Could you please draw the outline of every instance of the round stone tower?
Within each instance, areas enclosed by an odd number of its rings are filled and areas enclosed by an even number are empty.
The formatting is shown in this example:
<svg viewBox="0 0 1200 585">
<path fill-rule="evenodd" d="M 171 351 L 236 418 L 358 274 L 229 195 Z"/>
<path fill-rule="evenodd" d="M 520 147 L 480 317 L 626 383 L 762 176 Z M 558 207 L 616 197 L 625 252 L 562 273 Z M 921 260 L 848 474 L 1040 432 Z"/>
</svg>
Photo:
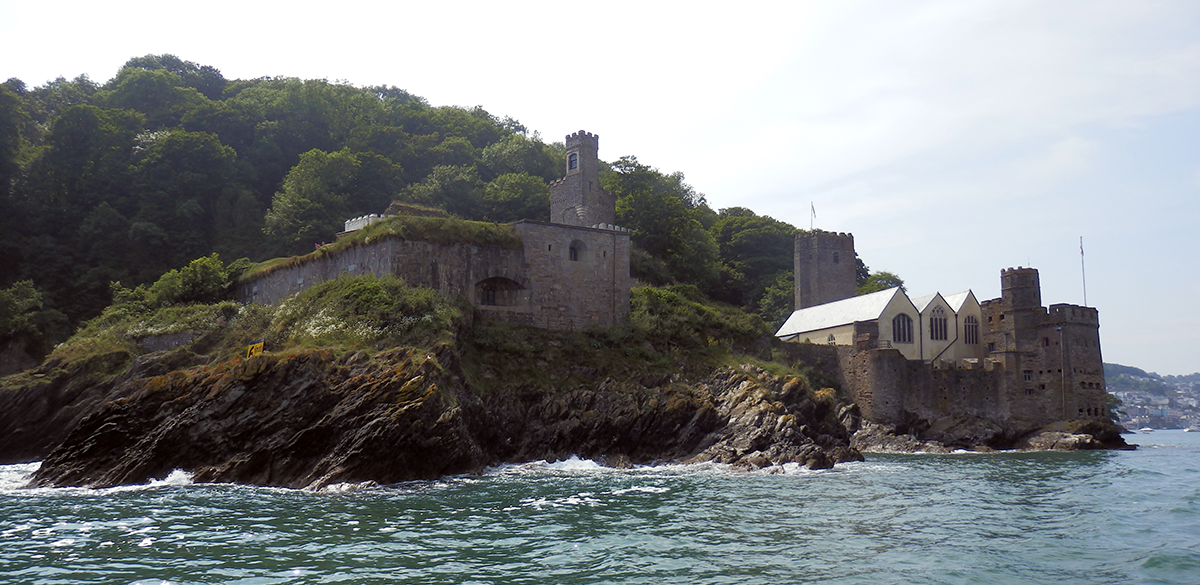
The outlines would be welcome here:
<svg viewBox="0 0 1200 585">
<path fill-rule="evenodd" d="M 1007 306 L 1007 310 L 1038 309 L 1042 307 L 1039 272 L 1034 268 L 1017 267 L 1001 270 L 1001 297 Z"/>
</svg>

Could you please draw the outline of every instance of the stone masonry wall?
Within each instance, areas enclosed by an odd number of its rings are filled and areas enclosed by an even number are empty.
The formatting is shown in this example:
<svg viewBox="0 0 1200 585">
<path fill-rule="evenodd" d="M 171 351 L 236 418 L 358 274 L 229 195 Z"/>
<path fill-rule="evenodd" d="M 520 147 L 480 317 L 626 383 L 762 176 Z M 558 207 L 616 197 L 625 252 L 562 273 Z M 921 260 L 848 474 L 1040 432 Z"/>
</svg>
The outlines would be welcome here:
<svg viewBox="0 0 1200 585">
<path fill-rule="evenodd" d="M 524 243 L 532 305 L 532 325 L 552 329 L 576 330 L 599 325 L 612 325 L 624 319 L 628 312 L 630 299 L 629 254 L 630 236 L 625 232 L 524 221 L 514 224 Z M 571 250 L 574 245 L 576 259 L 572 261 Z"/>
<path fill-rule="evenodd" d="M 314 259 L 297 266 L 282 268 L 237 287 L 236 298 L 245 303 L 272 304 L 314 285 L 347 274 L 396 275 L 410 285 L 433 288 L 446 297 L 464 295 L 483 315 L 515 323 L 553 329 L 577 330 L 598 325 L 611 325 L 622 321 L 629 311 L 630 294 L 629 259 L 630 237 L 627 232 L 532 222 L 518 222 L 515 226 L 525 245 L 520 249 L 464 244 L 438 244 L 422 241 L 386 239 Z M 509 293 L 504 304 L 485 304 L 480 284 L 490 279 L 500 279 L 517 289 Z M 571 247 L 575 248 L 575 260 L 571 260 Z"/>
<path fill-rule="evenodd" d="M 275 304 L 284 298 L 302 291 L 315 284 L 336 278 L 343 274 L 373 274 L 380 277 L 392 273 L 392 252 L 395 241 L 388 239 L 310 260 L 297 266 L 277 269 L 268 274 L 237 286 L 235 296 L 243 303 Z"/>
<path fill-rule="evenodd" d="M 849 234 L 814 231 L 798 233 L 795 238 L 794 249 L 794 282 L 795 309 L 801 309 L 853 297 L 856 291 L 856 267 L 853 236 Z"/>
<path fill-rule="evenodd" d="M 527 287 L 524 267 L 523 250 L 465 244 L 448 245 L 388 238 L 311 260 L 299 266 L 278 269 L 260 278 L 237 286 L 237 298 L 246 303 L 274 304 L 286 297 L 319 283 L 345 275 L 373 274 L 378 277 L 393 275 L 400 277 L 409 285 L 433 288 L 448 298 L 461 294 L 478 303 L 473 285 L 492 276 L 502 276 Z"/>
</svg>

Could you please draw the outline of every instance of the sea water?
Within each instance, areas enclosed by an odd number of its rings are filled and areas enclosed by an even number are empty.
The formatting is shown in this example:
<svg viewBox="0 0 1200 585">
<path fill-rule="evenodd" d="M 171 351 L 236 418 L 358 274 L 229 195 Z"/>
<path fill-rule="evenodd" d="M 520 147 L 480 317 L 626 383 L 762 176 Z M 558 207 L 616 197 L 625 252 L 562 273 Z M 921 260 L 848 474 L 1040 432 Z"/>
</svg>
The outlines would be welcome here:
<svg viewBox="0 0 1200 585">
<path fill-rule="evenodd" d="M 1142 448 L 1129 452 L 868 455 L 867 461 L 815 472 L 796 468 L 748 473 L 711 465 L 608 469 L 580 459 L 502 467 L 483 474 L 378 487 L 342 486 L 316 492 L 228 485 L 193 484 L 182 470 L 147 485 L 105 489 L 18 489 L 37 464 L 0 467 L 0 582 L 140 584 L 417 583 L 1200 583 L 1200 433 L 1161 431 L 1132 437 Z"/>
</svg>

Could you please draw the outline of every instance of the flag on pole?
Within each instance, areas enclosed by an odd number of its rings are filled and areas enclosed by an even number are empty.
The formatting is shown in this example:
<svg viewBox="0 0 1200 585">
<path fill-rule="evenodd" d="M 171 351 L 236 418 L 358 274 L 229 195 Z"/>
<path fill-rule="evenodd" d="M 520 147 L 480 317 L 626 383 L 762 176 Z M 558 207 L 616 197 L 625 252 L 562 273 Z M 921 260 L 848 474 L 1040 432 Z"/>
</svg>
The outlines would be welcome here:
<svg viewBox="0 0 1200 585">
<path fill-rule="evenodd" d="M 810 220 L 810 232 L 813 228 L 816 215 L 815 210 L 815 203 L 810 200 L 810 207 L 811 211 Z"/>
<path fill-rule="evenodd" d="M 1083 242 L 1083 238 L 1081 235 L 1080 238 L 1081 270 L 1081 274 L 1083 289 L 1083 301 L 1084 306 L 1087 306 L 1086 286 L 1086 272 L 1084 252 Z"/>
</svg>

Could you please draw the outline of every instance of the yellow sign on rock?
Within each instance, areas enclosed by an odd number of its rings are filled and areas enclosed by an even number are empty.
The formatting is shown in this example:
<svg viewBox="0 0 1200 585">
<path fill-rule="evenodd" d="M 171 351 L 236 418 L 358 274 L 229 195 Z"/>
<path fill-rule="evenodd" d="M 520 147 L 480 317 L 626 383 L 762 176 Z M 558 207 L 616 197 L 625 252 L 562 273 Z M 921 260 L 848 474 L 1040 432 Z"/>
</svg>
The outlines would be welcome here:
<svg viewBox="0 0 1200 585">
<path fill-rule="evenodd" d="M 252 343 L 248 346 L 246 354 L 246 359 L 262 353 L 264 349 L 264 344 L 265 340 L 260 339 Z"/>
</svg>

